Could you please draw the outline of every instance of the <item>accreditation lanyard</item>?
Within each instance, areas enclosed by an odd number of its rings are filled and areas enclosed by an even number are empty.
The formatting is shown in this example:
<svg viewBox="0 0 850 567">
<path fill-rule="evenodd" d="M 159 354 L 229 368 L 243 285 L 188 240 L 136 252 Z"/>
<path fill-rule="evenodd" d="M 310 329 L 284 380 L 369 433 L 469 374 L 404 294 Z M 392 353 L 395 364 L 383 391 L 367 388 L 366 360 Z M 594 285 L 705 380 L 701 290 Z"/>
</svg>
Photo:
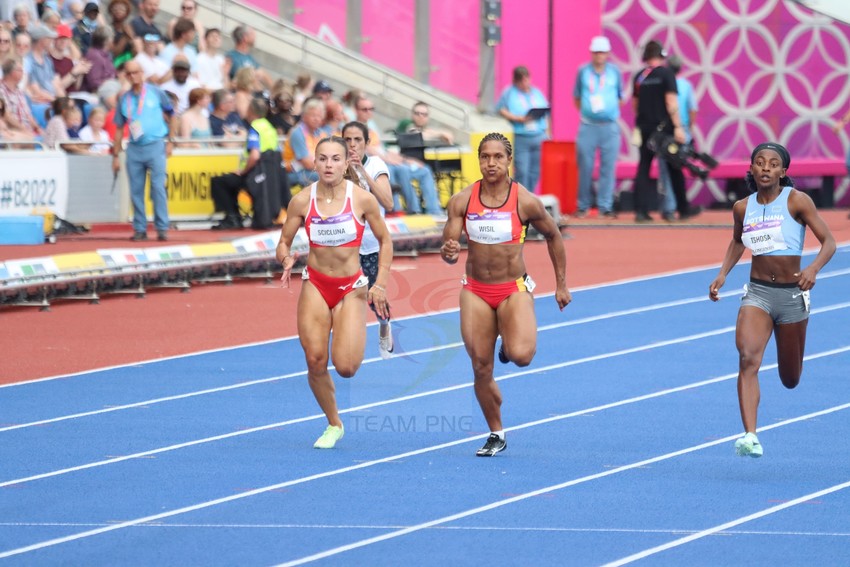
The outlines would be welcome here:
<svg viewBox="0 0 850 567">
<path fill-rule="evenodd" d="M 143 134 L 141 118 L 143 109 L 146 92 L 146 86 L 144 83 L 139 95 L 138 104 L 135 117 L 134 118 L 131 100 L 129 94 L 126 98 L 127 104 L 127 114 L 130 124 L 130 132 L 133 140 L 139 140 Z"/>
<path fill-rule="evenodd" d="M 606 69 L 601 74 L 597 74 L 595 71 L 591 70 L 592 74 L 588 83 L 588 88 L 591 95 L 592 95 L 598 90 L 600 91 L 604 88 L 605 82 Z M 592 80 L 593 75 L 597 77 L 597 80 L 595 86 Z"/>
</svg>

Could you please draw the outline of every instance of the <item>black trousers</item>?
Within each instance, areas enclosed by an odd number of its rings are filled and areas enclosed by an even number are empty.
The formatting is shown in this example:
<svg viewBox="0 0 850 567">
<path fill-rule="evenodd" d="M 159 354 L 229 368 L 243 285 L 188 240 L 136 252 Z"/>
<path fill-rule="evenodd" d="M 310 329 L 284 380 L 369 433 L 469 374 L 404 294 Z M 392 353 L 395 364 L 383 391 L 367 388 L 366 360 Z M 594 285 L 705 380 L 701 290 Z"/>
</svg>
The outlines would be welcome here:
<svg viewBox="0 0 850 567">
<path fill-rule="evenodd" d="M 634 189 L 635 212 L 647 214 L 657 200 L 657 180 L 650 179 L 650 172 L 652 161 L 656 156 L 654 152 L 647 147 L 648 138 L 654 133 L 656 129 L 642 130 L 642 141 L 639 151 L 639 160 Z M 687 215 L 689 208 L 687 199 L 684 174 L 681 169 L 668 164 L 668 169 L 673 190 L 676 199 L 677 209 L 680 215 Z"/>
<path fill-rule="evenodd" d="M 246 187 L 246 176 L 233 173 L 226 174 L 212 177 L 211 182 L 211 193 L 215 206 L 215 210 L 224 212 L 228 216 L 239 216 L 238 203 L 238 195 L 240 190 Z"/>
</svg>

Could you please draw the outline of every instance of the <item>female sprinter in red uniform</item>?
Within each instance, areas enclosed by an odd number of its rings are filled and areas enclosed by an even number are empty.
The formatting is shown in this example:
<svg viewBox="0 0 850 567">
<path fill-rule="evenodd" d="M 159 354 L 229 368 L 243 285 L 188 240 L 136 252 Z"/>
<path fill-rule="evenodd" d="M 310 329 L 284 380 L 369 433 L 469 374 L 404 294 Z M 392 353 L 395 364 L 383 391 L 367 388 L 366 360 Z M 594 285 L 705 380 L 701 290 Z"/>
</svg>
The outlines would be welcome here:
<svg viewBox="0 0 850 567">
<path fill-rule="evenodd" d="M 499 355 L 501 362 L 512 361 L 519 366 L 528 366 L 536 351 L 536 321 L 532 294 L 534 283 L 526 273 L 522 252 L 526 229 L 529 223 L 545 237 L 556 278 L 556 301 L 561 310 L 571 302 L 571 295 L 565 283 L 566 259 L 560 230 L 539 199 L 508 176 L 512 153 L 510 141 L 500 133 L 490 133 L 484 137 L 478 148 L 479 162 L 482 179 L 453 196 L 447 206 L 448 218 L 444 229 L 441 256 L 450 265 L 459 259 L 461 231 L 467 232 L 469 243 L 460 301 L 461 334 L 473 367 L 475 393 L 491 433 L 485 444 L 476 454 L 485 457 L 492 456 L 507 448 L 501 418 L 501 393 L 493 376 L 494 354 L 497 337 L 501 335 L 502 345 Z"/>
<path fill-rule="evenodd" d="M 388 317 L 386 289 L 393 252 L 391 239 L 374 196 L 355 187 L 343 177 L 349 165 L 347 146 L 342 138 L 333 136 L 320 141 L 316 149 L 316 168 L 320 180 L 298 193 L 289 204 L 276 255 L 284 269 L 283 282 L 287 287 L 295 259 L 290 253 L 290 247 L 297 231 L 303 222 L 310 242 L 310 247 L 297 309 L 297 329 L 308 367 L 308 379 L 311 389 L 329 424 L 313 447 L 324 449 L 332 448 L 345 432 L 337 409 L 334 384 L 328 369 L 328 343 L 333 330 L 330 356 L 337 373 L 344 378 L 353 377 L 364 357 L 366 337 L 366 300 L 373 304 L 379 317 Z M 379 243 L 379 265 L 375 284 L 367 291 L 368 280 L 361 270 L 359 253 L 364 227 L 367 221 Z"/>
</svg>

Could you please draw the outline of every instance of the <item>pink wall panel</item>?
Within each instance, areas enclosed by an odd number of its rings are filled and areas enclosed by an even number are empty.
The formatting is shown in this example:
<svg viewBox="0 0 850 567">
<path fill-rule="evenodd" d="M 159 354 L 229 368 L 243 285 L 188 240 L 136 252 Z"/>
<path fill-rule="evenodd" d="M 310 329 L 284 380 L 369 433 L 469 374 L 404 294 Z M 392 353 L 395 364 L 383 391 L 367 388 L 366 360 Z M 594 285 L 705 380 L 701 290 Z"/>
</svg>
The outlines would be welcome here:
<svg viewBox="0 0 850 567">
<path fill-rule="evenodd" d="M 389 2 L 382 0 L 362 0 L 362 30 L 363 38 L 362 51 L 363 55 L 406 75 L 412 76 L 414 72 L 414 25 L 415 5 L 414 0 L 396 0 Z"/>
<path fill-rule="evenodd" d="M 479 63 L 481 26 L 475 24 L 479 19 L 479 0 L 431 0 L 430 5 L 430 21 L 431 25 L 430 48 L 431 72 L 429 78 L 430 85 L 471 102 L 477 102 L 480 88 Z"/>
<path fill-rule="evenodd" d="M 496 46 L 495 90 L 497 99 L 503 90 L 511 84 L 513 67 L 524 64 L 530 71 L 532 83 L 548 96 L 548 51 L 547 38 L 549 33 L 548 12 L 549 0 L 502 1 L 502 40 L 500 45 Z M 568 2 L 571 6 L 574 2 Z"/>
<path fill-rule="evenodd" d="M 602 2 L 553 2 L 553 19 L 556 24 L 552 39 L 554 56 L 552 64 L 553 82 L 552 106 L 553 139 L 572 141 L 576 139 L 579 122 L 579 113 L 575 107 L 572 94 L 576 73 L 579 67 L 590 60 L 589 47 L 592 37 L 601 33 L 602 25 Z"/>
<path fill-rule="evenodd" d="M 346 14 L 347 4 L 346 0 L 296 0 L 295 5 L 296 13 L 294 19 L 295 25 L 319 37 L 328 43 L 342 47 L 346 46 Z M 250 0 L 256 4 L 259 0 Z"/>
</svg>

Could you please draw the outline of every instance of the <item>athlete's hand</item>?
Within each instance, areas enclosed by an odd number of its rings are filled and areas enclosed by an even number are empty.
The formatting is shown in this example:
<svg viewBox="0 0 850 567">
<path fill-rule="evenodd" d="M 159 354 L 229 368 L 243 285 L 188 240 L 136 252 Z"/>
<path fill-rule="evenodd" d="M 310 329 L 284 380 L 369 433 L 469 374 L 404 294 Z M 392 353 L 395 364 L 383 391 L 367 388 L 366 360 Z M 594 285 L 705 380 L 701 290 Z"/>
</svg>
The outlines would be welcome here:
<svg viewBox="0 0 850 567">
<path fill-rule="evenodd" d="M 562 289 L 556 289 L 556 300 L 559 306 L 560 310 L 563 310 L 572 300 L 571 292 L 564 286 Z"/>
<path fill-rule="evenodd" d="M 283 272 L 281 278 L 281 287 L 288 288 L 290 287 L 291 272 L 296 260 L 296 255 L 281 255 L 282 251 L 278 248 L 278 261 L 283 265 Z"/>
<path fill-rule="evenodd" d="M 368 290 L 367 299 L 370 304 L 374 306 L 377 315 L 383 319 L 387 319 L 390 317 L 388 301 L 387 302 L 386 290 L 383 286 L 375 284 Z"/>
<path fill-rule="evenodd" d="M 725 283 L 725 276 L 719 276 L 710 284 L 709 291 L 709 298 L 715 302 L 719 300 L 719 291 Z"/>
<path fill-rule="evenodd" d="M 460 244 L 458 241 L 451 239 L 447 239 L 443 244 L 440 250 L 441 256 L 446 263 L 453 264 L 457 262 L 461 249 Z"/>
<path fill-rule="evenodd" d="M 797 277 L 799 277 L 798 284 L 801 291 L 806 291 L 811 290 L 814 286 L 816 282 L 816 274 L 815 270 L 808 266 L 799 273 L 793 274 Z"/>
</svg>

